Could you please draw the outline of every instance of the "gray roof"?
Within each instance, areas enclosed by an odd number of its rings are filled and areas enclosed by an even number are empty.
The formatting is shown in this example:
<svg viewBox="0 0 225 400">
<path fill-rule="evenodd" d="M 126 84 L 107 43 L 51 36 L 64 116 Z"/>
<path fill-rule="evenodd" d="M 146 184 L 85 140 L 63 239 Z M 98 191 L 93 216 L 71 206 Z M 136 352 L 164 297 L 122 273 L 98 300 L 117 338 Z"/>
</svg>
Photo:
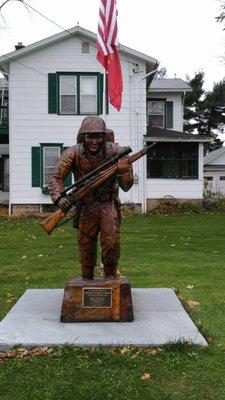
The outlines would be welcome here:
<svg viewBox="0 0 225 400">
<path fill-rule="evenodd" d="M 160 91 L 160 92 L 164 91 L 181 92 L 188 92 L 192 91 L 192 89 L 190 85 L 186 82 L 179 78 L 175 78 L 173 79 L 153 79 L 148 89 L 149 92 L 155 92 Z"/>
<path fill-rule="evenodd" d="M 145 141 L 170 142 L 201 142 L 209 142 L 212 140 L 208 138 L 207 137 L 189 133 L 185 132 L 177 131 L 166 129 L 154 127 L 150 128 L 148 128 L 147 133 L 145 137 Z"/>
<path fill-rule="evenodd" d="M 0 89 L 2 89 L 4 85 L 5 88 L 8 88 L 8 82 L 5 78 L 1 78 L 0 76 Z"/>
<path fill-rule="evenodd" d="M 208 153 L 204 156 L 204 160 L 203 163 L 204 165 L 210 162 L 214 159 L 221 155 L 225 152 L 225 147 L 222 146 L 222 147 L 216 150 L 212 151 Z"/>
</svg>

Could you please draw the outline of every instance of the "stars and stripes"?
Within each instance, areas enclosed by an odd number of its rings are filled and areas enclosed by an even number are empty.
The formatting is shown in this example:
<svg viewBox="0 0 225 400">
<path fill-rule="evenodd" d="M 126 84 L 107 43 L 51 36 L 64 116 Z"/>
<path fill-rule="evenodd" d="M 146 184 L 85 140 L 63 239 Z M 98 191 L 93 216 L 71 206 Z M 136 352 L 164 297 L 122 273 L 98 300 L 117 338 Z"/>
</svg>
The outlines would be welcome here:
<svg viewBox="0 0 225 400">
<path fill-rule="evenodd" d="M 107 73 L 108 77 L 108 82 L 109 100 L 112 105 L 119 111 L 121 107 L 123 86 L 122 81 L 122 73 L 118 50 L 119 43 L 118 40 L 117 12 L 116 0 L 100 0 L 99 21 L 98 27 L 97 42 L 97 47 L 98 51 L 97 55 L 97 59 L 102 65 L 105 69 Z"/>
</svg>

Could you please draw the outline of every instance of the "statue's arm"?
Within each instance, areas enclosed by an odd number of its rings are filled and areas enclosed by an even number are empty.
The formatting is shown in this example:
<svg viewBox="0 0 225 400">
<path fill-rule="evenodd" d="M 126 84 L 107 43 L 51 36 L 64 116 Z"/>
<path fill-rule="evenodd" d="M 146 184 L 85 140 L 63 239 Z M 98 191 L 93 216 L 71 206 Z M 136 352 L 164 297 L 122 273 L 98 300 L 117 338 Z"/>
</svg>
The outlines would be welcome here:
<svg viewBox="0 0 225 400">
<path fill-rule="evenodd" d="M 58 203 L 58 199 L 60 198 L 60 194 L 64 189 L 64 181 L 67 176 L 70 172 L 75 170 L 75 154 L 76 150 L 75 147 L 70 147 L 63 152 L 58 162 L 48 183 L 49 192 L 51 196 L 53 202 L 56 206 Z"/>
</svg>

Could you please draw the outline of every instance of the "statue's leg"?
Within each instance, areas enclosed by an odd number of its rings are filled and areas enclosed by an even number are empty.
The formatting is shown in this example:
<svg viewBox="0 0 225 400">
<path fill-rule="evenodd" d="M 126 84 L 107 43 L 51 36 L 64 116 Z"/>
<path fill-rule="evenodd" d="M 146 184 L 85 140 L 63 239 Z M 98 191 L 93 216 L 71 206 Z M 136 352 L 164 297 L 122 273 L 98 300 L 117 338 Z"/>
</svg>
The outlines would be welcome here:
<svg viewBox="0 0 225 400">
<path fill-rule="evenodd" d="M 101 250 L 102 248 L 101 256 L 102 262 L 104 266 L 104 270 L 105 276 L 112 276 L 116 277 L 117 275 L 118 262 L 120 253 L 120 227 L 117 210 L 113 202 L 101 203 L 100 228 L 100 232 Z"/>
<path fill-rule="evenodd" d="M 97 253 L 97 238 L 99 230 L 99 221 L 98 223 L 99 218 L 97 210 L 93 209 L 90 205 L 89 207 L 85 206 L 82 210 L 79 220 L 78 227 L 78 244 L 80 260 L 81 266 L 82 278 L 87 279 L 93 279 L 94 273 L 94 269 L 96 265 Z"/>
</svg>

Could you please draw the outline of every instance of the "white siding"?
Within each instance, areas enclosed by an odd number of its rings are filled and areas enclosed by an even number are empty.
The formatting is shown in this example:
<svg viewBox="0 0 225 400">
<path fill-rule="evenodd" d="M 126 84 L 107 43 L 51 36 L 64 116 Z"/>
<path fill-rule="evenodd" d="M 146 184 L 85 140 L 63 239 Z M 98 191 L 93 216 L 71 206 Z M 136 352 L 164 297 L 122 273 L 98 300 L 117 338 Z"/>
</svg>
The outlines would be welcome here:
<svg viewBox="0 0 225 400">
<path fill-rule="evenodd" d="M 31 146 L 37 146 L 41 143 L 64 143 L 64 147 L 76 144 L 76 133 L 84 117 L 79 116 L 48 114 L 48 72 L 67 71 L 103 72 L 101 66 L 96 60 L 96 48 L 90 45 L 90 54 L 81 54 L 81 40 L 77 38 L 70 38 L 23 57 L 17 62 L 12 61 L 10 65 L 10 94 L 9 99 L 10 121 L 10 183 L 11 187 L 10 198 L 11 204 L 27 204 L 50 203 L 50 197 L 42 194 L 40 188 L 31 188 Z M 145 115 L 146 99 L 145 82 L 141 79 L 146 73 L 145 64 L 138 61 L 141 72 L 136 73 L 132 72 L 137 59 L 123 56 L 122 64 L 124 89 L 122 108 L 119 114 L 114 108 L 110 107 L 109 113 L 106 117 L 107 126 L 115 131 L 116 142 L 123 146 L 130 145 L 135 152 L 143 146 L 143 136 L 146 131 L 146 119 Z M 122 201 L 140 202 L 142 197 L 143 171 L 142 165 L 143 159 L 134 166 L 135 172 L 139 177 L 139 183 L 128 193 L 122 193 Z M 31 68 L 26 68 L 24 64 Z"/>
<path fill-rule="evenodd" d="M 220 180 L 220 177 L 225 177 L 225 169 L 221 170 L 217 169 L 219 170 L 209 171 L 211 170 L 204 171 L 204 177 L 211 177 L 214 179 L 209 181 L 206 180 L 205 185 L 205 189 L 216 193 L 220 192 L 221 193 L 224 195 L 225 195 L 225 180 Z"/>
<path fill-rule="evenodd" d="M 168 179 L 148 179 L 147 186 L 147 198 L 152 199 L 158 199 L 162 198 L 166 196 L 171 196 L 178 199 L 202 199 L 202 181 L 198 180 L 190 180 Z"/>
</svg>

